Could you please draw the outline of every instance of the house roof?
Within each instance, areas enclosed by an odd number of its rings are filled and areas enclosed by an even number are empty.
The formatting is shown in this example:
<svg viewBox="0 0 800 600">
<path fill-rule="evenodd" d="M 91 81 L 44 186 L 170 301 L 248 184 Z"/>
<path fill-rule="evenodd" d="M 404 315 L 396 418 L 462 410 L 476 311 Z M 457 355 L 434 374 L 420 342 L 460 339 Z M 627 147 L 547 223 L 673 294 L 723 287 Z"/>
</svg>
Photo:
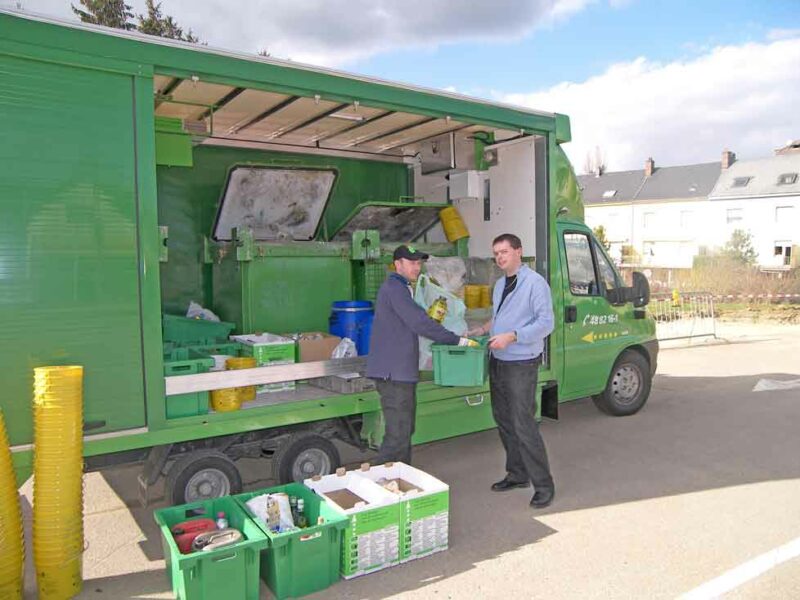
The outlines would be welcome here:
<svg viewBox="0 0 800 600">
<path fill-rule="evenodd" d="M 800 153 L 790 153 L 757 160 L 738 161 L 722 172 L 710 195 L 711 199 L 743 197 L 756 197 L 786 195 L 800 195 Z M 783 175 L 795 174 L 794 183 L 787 183 L 779 184 L 779 178 Z M 735 180 L 749 178 L 745 186 L 734 186 Z"/>
<path fill-rule="evenodd" d="M 720 172 L 720 162 L 714 162 L 670 167 L 657 167 L 651 177 L 646 177 L 644 170 L 612 172 L 605 173 L 600 176 L 586 175 L 578 177 L 586 205 L 625 202 L 643 202 L 657 200 L 703 198 L 707 197 L 713 188 Z"/>
</svg>

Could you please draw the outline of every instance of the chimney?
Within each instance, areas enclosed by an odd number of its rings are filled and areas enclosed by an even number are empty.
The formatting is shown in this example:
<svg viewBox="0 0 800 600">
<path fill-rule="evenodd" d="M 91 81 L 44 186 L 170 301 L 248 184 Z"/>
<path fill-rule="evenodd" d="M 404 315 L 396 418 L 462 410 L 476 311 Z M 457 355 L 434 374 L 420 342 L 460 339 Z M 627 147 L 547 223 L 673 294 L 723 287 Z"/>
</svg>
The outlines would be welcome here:
<svg viewBox="0 0 800 600">
<path fill-rule="evenodd" d="M 721 169 L 724 170 L 729 168 L 736 160 L 736 156 L 734 152 L 725 149 L 722 153 L 721 164 Z"/>
<path fill-rule="evenodd" d="M 645 162 L 645 167 L 644 169 L 646 177 L 652 176 L 654 172 L 655 168 L 655 164 L 653 158 L 649 157 Z"/>
</svg>

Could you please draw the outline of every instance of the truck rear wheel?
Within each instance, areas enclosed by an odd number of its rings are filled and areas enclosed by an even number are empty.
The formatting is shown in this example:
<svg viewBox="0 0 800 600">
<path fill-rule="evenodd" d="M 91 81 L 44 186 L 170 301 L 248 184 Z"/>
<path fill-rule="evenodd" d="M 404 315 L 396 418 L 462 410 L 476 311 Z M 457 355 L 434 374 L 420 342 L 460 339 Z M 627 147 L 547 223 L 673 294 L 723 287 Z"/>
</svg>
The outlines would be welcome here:
<svg viewBox="0 0 800 600">
<path fill-rule="evenodd" d="M 241 476 L 234 462 L 223 453 L 215 450 L 198 450 L 187 454 L 177 459 L 170 468 L 167 474 L 165 484 L 165 492 L 166 500 L 172 505 L 177 505 L 221 497 L 241 492 L 242 488 Z"/>
<path fill-rule="evenodd" d="M 274 478 L 281 484 L 293 482 L 301 482 L 316 475 L 326 475 L 332 473 L 339 467 L 341 462 L 339 452 L 330 440 L 316 433 L 305 431 L 294 433 L 282 442 L 272 457 Z"/>
<path fill-rule="evenodd" d="M 640 353 L 632 350 L 626 350 L 619 357 L 613 367 L 605 390 L 600 394 L 593 397 L 594 404 L 602 411 L 613 416 L 626 416 L 634 414 L 640 410 L 646 402 L 650 392 L 652 380 L 649 363 Z"/>
</svg>

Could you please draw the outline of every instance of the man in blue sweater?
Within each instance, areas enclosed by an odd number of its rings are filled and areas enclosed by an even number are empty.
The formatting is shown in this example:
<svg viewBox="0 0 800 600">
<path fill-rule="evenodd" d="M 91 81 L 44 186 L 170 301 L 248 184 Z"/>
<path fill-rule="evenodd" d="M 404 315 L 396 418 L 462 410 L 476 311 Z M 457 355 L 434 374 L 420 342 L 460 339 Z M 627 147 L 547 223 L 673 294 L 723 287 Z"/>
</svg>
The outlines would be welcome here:
<svg viewBox="0 0 800 600">
<path fill-rule="evenodd" d="M 493 319 L 481 327 L 468 332 L 469 336 L 490 333 L 490 388 L 493 413 L 506 454 L 506 477 L 492 485 L 492 490 L 500 492 L 534 485 L 535 492 L 530 503 L 533 508 L 543 508 L 551 504 L 555 491 L 545 446 L 535 417 L 537 376 L 545 339 L 554 330 L 554 319 L 551 292 L 545 279 L 522 262 L 522 241 L 514 234 L 502 234 L 493 240 L 493 252 L 496 263 L 505 274 L 493 287 Z"/>
<path fill-rule="evenodd" d="M 428 338 L 437 343 L 453 345 L 467 345 L 470 341 L 453 333 L 429 317 L 424 309 L 414 301 L 411 283 L 417 280 L 423 262 L 429 256 L 410 246 L 401 245 L 394 251 L 393 258 L 395 270 L 380 287 L 377 295 L 367 363 L 366 376 L 376 380 L 385 422 L 385 433 L 376 464 L 392 461 L 400 461 L 411 464 L 411 438 L 414 432 L 416 408 L 416 386 L 419 379 L 419 335 Z"/>
</svg>

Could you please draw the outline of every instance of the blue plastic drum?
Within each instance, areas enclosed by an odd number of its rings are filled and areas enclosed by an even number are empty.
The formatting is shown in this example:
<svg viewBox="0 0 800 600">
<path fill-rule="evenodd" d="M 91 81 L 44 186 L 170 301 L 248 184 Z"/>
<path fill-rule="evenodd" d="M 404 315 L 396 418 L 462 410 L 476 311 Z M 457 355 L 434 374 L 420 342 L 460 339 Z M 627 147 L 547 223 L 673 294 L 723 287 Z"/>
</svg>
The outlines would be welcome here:
<svg viewBox="0 0 800 600">
<path fill-rule="evenodd" d="M 354 341 L 359 356 L 368 355 L 372 322 L 374 317 L 373 303 L 369 301 L 335 301 L 332 305 L 332 310 L 329 320 L 329 333 L 343 338 L 346 337 Z"/>
</svg>

